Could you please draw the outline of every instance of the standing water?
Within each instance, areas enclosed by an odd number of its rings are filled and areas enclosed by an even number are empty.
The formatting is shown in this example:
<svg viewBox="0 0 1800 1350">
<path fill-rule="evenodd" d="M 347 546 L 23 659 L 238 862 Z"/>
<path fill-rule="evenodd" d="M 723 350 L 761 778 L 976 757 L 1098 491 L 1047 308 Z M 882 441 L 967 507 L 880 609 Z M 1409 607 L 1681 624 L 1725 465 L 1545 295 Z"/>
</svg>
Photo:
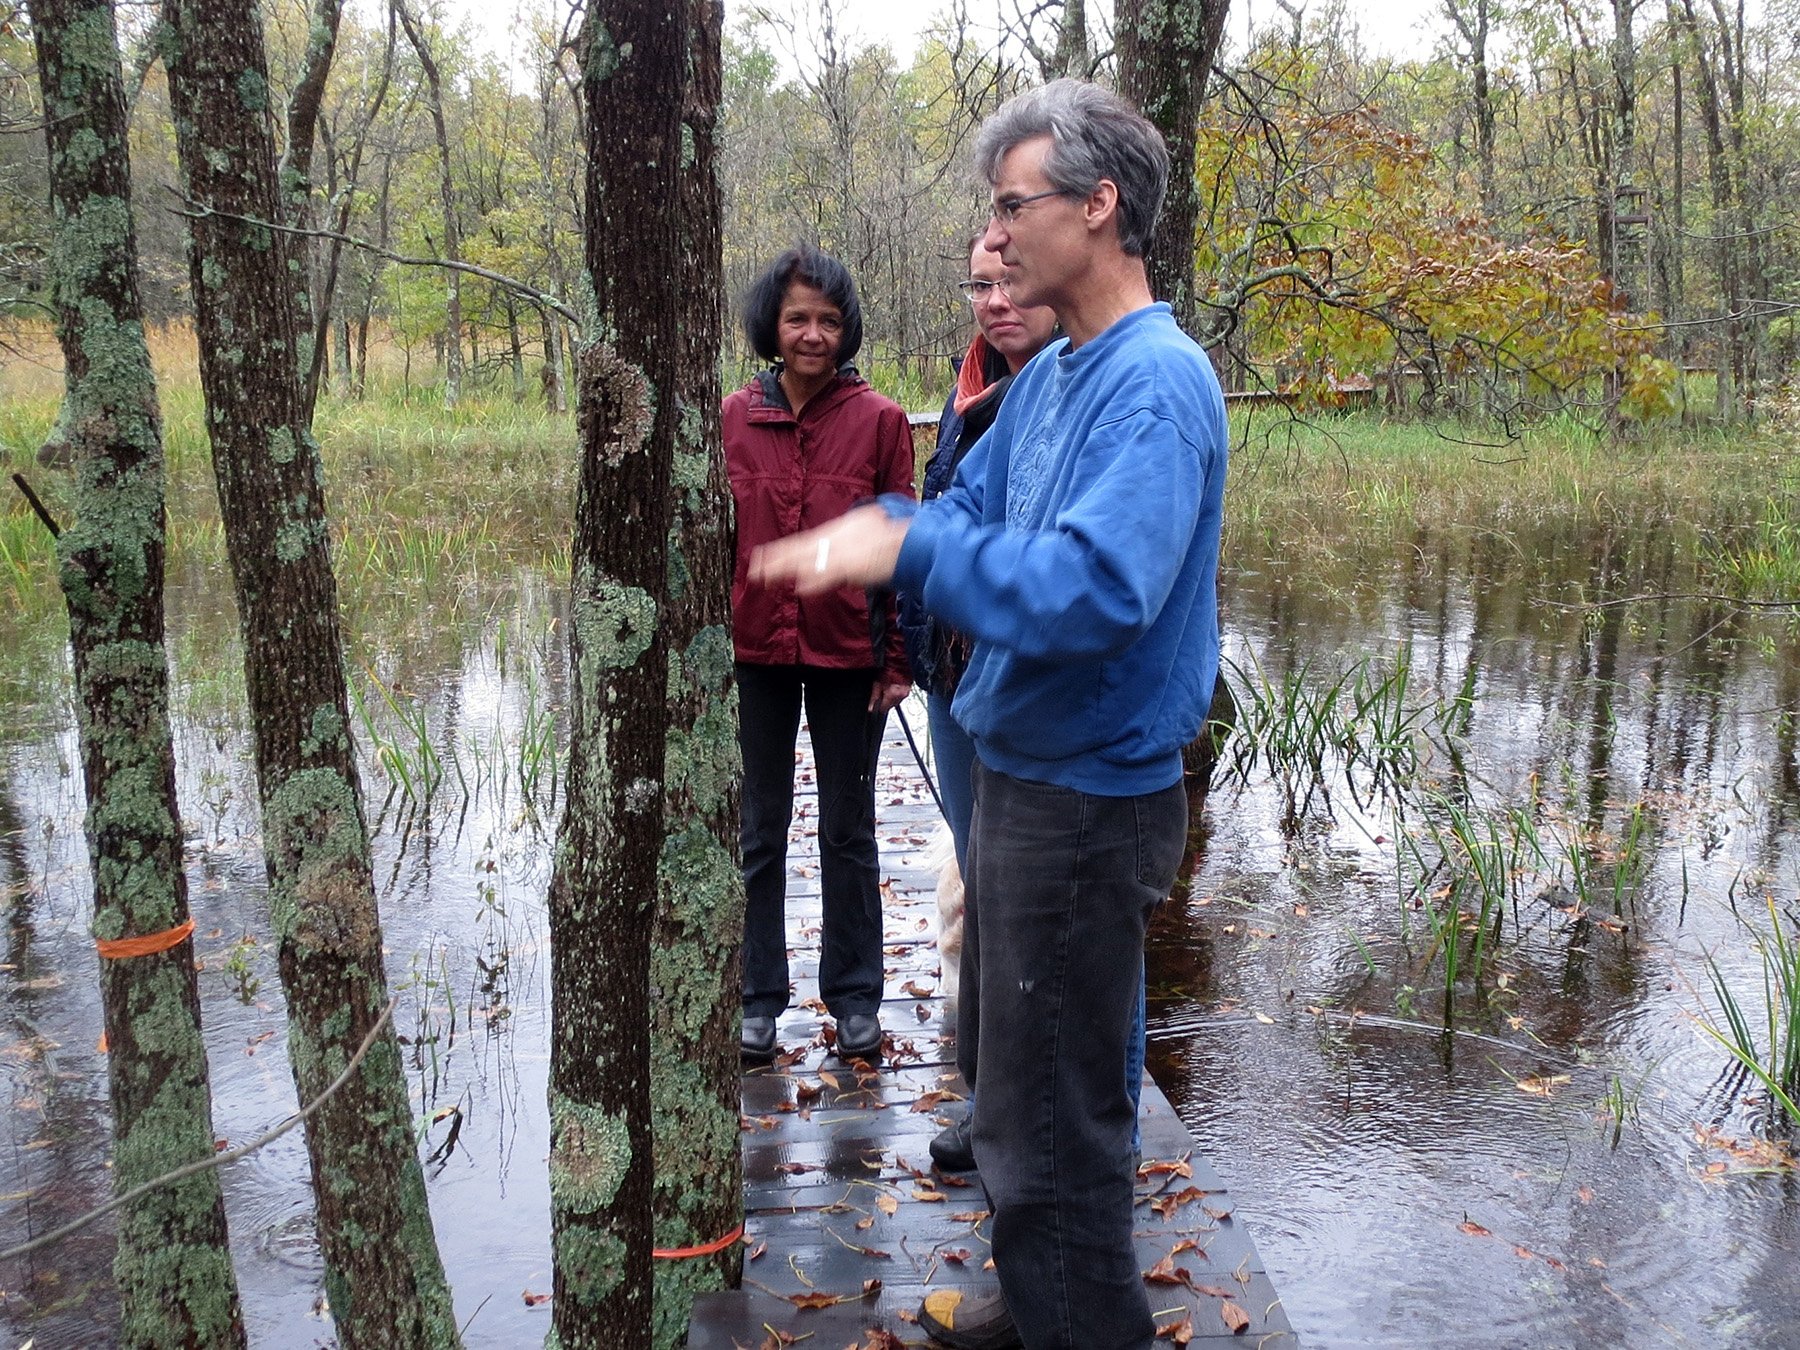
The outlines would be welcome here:
<svg viewBox="0 0 1800 1350">
<path fill-rule="evenodd" d="M 1228 538 L 1223 605 L 1238 724 L 1195 825 L 1192 867 L 1151 938 L 1152 1070 L 1230 1183 L 1302 1341 L 1317 1345 L 1785 1345 L 1800 1296 L 1793 1162 L 1771 1085 L 1731 1057 L 1728 1005 L 1739 1009 L 1754 1057 L 1770 1058 L 1767 1009 L 1800 895 L 1800 649 L 1787 613 L 1698 598 L 1705 541 L 1740 526 L 1583 510 L 1368 532 L 1351 516 L 1303 543 L 1285 520 L 1240 523 Z M 496 565 L 428 572 L 407 587 L 349 586 L 356 713 L 389 961 L 437 1229 L 470 1346 L 535 1344 L 548 1329 L 546 891 L 559 799 L 564 693 L 556 570 Z M 9 715 L 0 731 L 0 1092 L 0 1247 L 46 1231 L 107 1198 L 110 1137 L 74 722 L 56 608 L 40 600 L 3 630 Z M 269 928 L 235 626 L 222 571 L 193 563 L 170 576 L 179 771 L 218 1137 L 236 1146 L 272 1128 L 296 1109 Z M 328 1345 L 301 1136 L 294 1131 L 224 1174 L 232 1241 L 254 1344 Z M 55 1248 L 0 1265 L 0 1314 L 16 1340 L 45 1347 L 106 1345 L 117 1322 L 104 1220 Z"/>
</svg>

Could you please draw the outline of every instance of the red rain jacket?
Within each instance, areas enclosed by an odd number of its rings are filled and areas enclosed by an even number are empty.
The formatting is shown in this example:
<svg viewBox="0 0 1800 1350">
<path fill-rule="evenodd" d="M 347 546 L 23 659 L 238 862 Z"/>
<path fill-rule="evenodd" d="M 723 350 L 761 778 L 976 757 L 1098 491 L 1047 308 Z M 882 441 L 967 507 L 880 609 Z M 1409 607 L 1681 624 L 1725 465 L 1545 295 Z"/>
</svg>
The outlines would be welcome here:
<svg viewBox="0 0 1800 1350">
<path fill-rule="evenodd" d="M 732 596 L 735 655 L 740 662 L 771 665 L 804 665 L 839 669 L 882 668 L 890 681 L 909 678 L 892 596 L 886 595 L 880 617 L 883 651 L 877 654 L 867 591 L 853 586 L 803 600 L 789 587 L 750 586 L 748 579 L 749 558 L 757 546 L 829 522 L 864 500 L 893 491 L 913 498 L 914 452 L 906 412 L 873 390 L 856 372 L 846 369 L 806 404 L 796 419 L 772 372 L 764 372 L 722 402 L 723 436 L 728 472 L 736 506 L 736 552 Z"/>
</svg>

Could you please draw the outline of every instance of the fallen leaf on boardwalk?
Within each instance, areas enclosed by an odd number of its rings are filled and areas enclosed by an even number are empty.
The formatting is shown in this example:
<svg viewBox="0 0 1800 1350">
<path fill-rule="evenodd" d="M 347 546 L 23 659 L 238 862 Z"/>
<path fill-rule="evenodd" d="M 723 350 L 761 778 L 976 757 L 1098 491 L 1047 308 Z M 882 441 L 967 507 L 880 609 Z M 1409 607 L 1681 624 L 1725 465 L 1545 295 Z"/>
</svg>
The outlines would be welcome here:
<svg viewBox="0 0 1800 1350">
<path fill-rule="evenodd" d="M 553 1296 L 548 1293 L 538 1293 L 528 1290 L 522 1292 L 523 1301 L 527 1307 L 535 1307 L 549 1302 Z"/>
<path fill-rule="evenodd" d="M 822 1084 L 800 1081 L 796 1085 L 796 1099 L 801 1103 L 810 1103 L 820 1098 L 823 1092 Z"/>
<path fill-rule="evenodd" d="M 1551 1097 L 1555 1088 L 1572 1082 L 1571 1076 L 1566 1074 L 1537 1077 L 1528 1077 L 1515 1080 L 1515 1086 L 1522 1092 L 1547 1098 Z"/>
<path fill-rule="evenodd" d="M 885 1328 L 870 1328 L 865 1333 L 865 1339 L 860 1346 L 847 1347 L 846 1350 L 905 1350 L 905 1343 Z"/>
<path fill-rule="evenodd" d="M 1191 1281 L 1190 1273 L 1184 1268 L 1175 1267 L 1172 1255 L 1165 1255 L 1150 1270 L 1143 1273 L 1143 1278 L 1149 1283 L 1187 1286 Z"/>
<path fill-rule="evenodd" d="M 876 1206 L 883 1213 L 890 1216 L 896 1215 L 898 1208 L 898 1199 L 891 1194 L 884 1193 L 876 1199 Z"/>
<path fill-rule="evenodd" d="M 1274 1025 L 1276 1021 L 1272 1017 L 1260 1011 L 1256 1011 L 1253 1015 L 1255 1020 L 1259 1023 L 1266 1025 Z"/>
<path fill-rule="evenodd" d="M 1175 1256 L 1187 1251 L 1195 1251 L 1204 1259 L 1206 1255 L 1204 1248 L 1192 1239 L 1182 1239 L 1172 1250 L 1170 1255 Z"/>
<path fill-rule="evenodd" d="M 917 1323 L 918 1319 L 917 1313 L 911 1309 L 907 1308 L 902 1308 L 895 1311 L 895 1316 L 901 1321 L 910 1325 Z"/>
<path fill-rule="evenodd" d="M 814 1310 L 835 1306 L 844 1301 L 844 1297 L 815 1291 L 810 1293 L 789 1295 L 786 1300 L 801 1310 Z"/>
<path fill-rule="evenodd" d="M 856 1221 L 855 1228 L 859 1231 L 866 1231 L 873 1226 L 875 1221 L 874 1216 L 870 1215 Z"/>
<path fill-rule="evenodd" d="M 901 986 L 901 992 L 916 998 L 928 998 L 934 995 L 935 989 L 922 986 L 915 980 L 909 980 Z"/>
<path fill-rule="evenodd" d="M 750 1261 L 754 1261 L 766 1254 L 767 1249 L 767 1245 L 766 1241 L 760 1241 L 746 1254 L 746 1259 Z"/>
<path fill-rule="evenodd" d="M 973 1183 L 965 1177 L 952 1174 L 941 1174 L 932 1180 L 937 1185 L 955 1188 L 969 1188 Z"/>
<path fill-rule="evenodd" d="M 821 1070 L 818 1076 L 822 1083 L 829 1086 L 835 1090 L 840 1089 L 840 1081 L 836 1075 L 829 1071 Z"/>
<path fill-rule="evenodd" d="M 1204 1196 L 1206 1192 L 1199 1187 L 1189 1186 L 1178 1192 L 1164 1196 L 1152 1202 L 1151 1209 L 1165 1219 L 1171 1217 L 1181 1206 Z"/>
<path fill-rule="evenodd" d="M 940 1203 L 946 1201 L 947 1197 L 943 1192 L 914 1188 L 911 1193 L 914 1199 L 925 1203 Z"/>
<path fill-rule="evenodd" d="M 864 1298 L 880 1292 L 883 1282 L 878 1278 L 871 1278 L 864 1281 L 862 1290 Z"/>
<path fill-rule="evenodd" d="M 1141 1177 L 1148 1177 L 1156 1175 L 1175 1175 L 1187 1178 L 1192 1178 L 1192 1169 L 1189 1163 L 1183 1159 L 1175 1160 L 1158 1160 L 1148 1161 L 1140 1165 L 1137 1175 Z"/>
<path fill-rule="evenodd" d="M 992 1271 L 996 1268 L 993 1260 L 990 1256 L 984 1263 L 982 1267 L 983 1271 Z"/>
<path fill-rule="evenodd" d="M 781 1174 L 791 1176 L 800 1175 L 815 1170 L 820 1170 L 819 1165 L 791 1161 L 777 1164 L 774 1170 Z"/>
<path fill-rule="evenodd" d="M 918 1021 L 922 1023 L 929 1021 L 931 1015 L 928 1009 L 922 1003 L 915 1005 L 915 1014 Z"/>
<path fill-rule="evenodd" d="M 811 1339 L 812 1332 L 800 1337 L 772 1327 L 767 1329 L 769 1334 L 760 1345 L 759 1350 L 781 1350 L 785 1347 L 794 1345 L 805 1339 Z"/>
<path fill-rule="evenodd" d="M 940 1253 L 943 1260 L 949 1263 L 961 1265 L 966 1262 L 972 1254 L 967 1248 L 959 1248 L 945 1251 Z"/>
<path fill-rule="evenodd" d="M 1250 1318 L 1243 1308 L 1228 1299 L 1221 1304 L 1220 1313 L 1222 1319 L 1234 1335 L 1242 1335 L 1250 1326 Z"/>
<path fill-rule="evenodd" d="M 1220 1208 L 1209 1204 L 1202 1203 L 1202 1210 L 1211 1218 L 1217 1221 L 1221 1221 L 1231 1218 L 1231 1209 Z"/>
<path fill-rule="evenodd" d="M 949 1215 L 951 1222 L 979 1223 L 989 1217 L 989 1211 L 985 1210 L 978 1211 L 967 1211 Z"/>
<path fill-rule="evenodd" d="M 1465 1219 L 1458 1227 L 1461 1232 L 1468 1235 L 1478 1237 L 1492 1237 L 1491 1231 L 1476 1223 Z"/>
<path fill-rule="evenodd" d="M 892 879 L 887 879 L 879 882 L 878 889 L 884 901 L 892 902 L 897 899 Z"/>
<path fill-rule="evenodd" d="M 926 1295 L 923 1306 L 925 1311 L 946 1329 L 955 1330 L 955 1312 L 964 1300 L 963 1292 L 955 1290 L 939 1290 Z"/>
<path fill-rule="evenodd" d="M 958 1094 L 950 1091 L 934 1090 L 922 1095 L 914 1101 L 911 1110 L 915 1113 L 925 1113 L 933 1110 L 940 1104 L 946 1101 L 956 1101 L 964 1099 Z"/>
<path fill-rule="evenodd" d="M 1191 1317 L 1184 1317 L 1179 1321 L 1158 1328 L 1155 1338 L 1169 1340 L 1177 1346 L 1187 1346 L 1194 1336 Z"/>
<path fill-rule="evenodd" d="M 1230 1299 L 1233 1295 L 1233 1291 L 1212 1284 L 1189 1284 L 1189 1289 L 1193 1292 L 1205 1296 L 1223 1299 Z"/>
</svg>

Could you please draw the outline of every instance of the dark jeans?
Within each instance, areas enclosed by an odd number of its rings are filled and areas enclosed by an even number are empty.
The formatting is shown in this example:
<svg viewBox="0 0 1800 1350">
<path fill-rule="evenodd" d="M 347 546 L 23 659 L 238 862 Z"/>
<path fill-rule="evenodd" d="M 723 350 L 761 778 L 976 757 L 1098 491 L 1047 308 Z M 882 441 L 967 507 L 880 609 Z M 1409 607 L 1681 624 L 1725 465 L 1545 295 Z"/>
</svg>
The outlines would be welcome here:
<svg viewBox="0 0 1800 1350">
<path fill-rule="evenodd" d="M 882 927 L 872 779 L 885 719 L 867 712 L 876 670 L 840 670 L 801 666 L 762 666 L 739 663 L 736 667 L 744 773 L 741 812 L 742 858 L 747 900 L 743 969 L 743 1011 L 746 1016 L 778 1016 L 789 1004 L 785 911 L 788 830 L 791 822 L 797 732 L 803 700 L 816 764 L 823 924 L 819 977 L 821 997 L 834 1017 L 877 1013 L 883 994 Z"/>
<path fill-rule="evenodd" d="M 1155 1327 L 1133 1248 L 1131 1144 L 1135 1112 L 1120 1069 L 1131 1047 L 1142 981 L 1144 939 L 1149 912 L 1172 888 L 1185 845 L 1187 806 L 1183 785 L 1136 797 L 1108 798 L 1009 777 L 977 762 L 969 873 L 965 877 L 965 923 L 958 1064 L 975 1092 L 973 1146 L 992 1214 L 992 1251 L 1003 1292 L 1027 1350 L 1151 1350 Z"/>
</svg>

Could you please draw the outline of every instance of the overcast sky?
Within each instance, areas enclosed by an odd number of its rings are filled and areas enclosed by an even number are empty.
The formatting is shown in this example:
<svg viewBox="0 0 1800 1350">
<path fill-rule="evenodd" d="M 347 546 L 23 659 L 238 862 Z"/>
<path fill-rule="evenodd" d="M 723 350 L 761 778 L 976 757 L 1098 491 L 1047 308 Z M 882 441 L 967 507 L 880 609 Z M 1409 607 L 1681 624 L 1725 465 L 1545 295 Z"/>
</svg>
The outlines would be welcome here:
<svg viewBox="0 0 1800 1350">
<path fill-rule="evenodd" d="M 1402 56 L 1428 56 L 1445 25 L 1440 16 L 1442 0 L 1336 0 L 1370 52 Z M 901 60 L 909 59 L 923 30 L 948 6 L 938 0 L 833 0 L 844 35 L 868 42 L 888 42 Z M 540 12 L 549 7 L 565 13 L 567 0 L 442 0 L 448 16 L 463 16 L 479 42 L 503 57 L 514 47 L 510 32 L 521 3 Z M 1263 27 L 1282 16 L 1274 0 L 1233 0 L 1226 42 L 1240 48 L 1250 27 Z M 727 0 L 727 25 L 735 27 L 745 16 L 763 10 L 793 16 L 802 24 L 818 12 L 818 0 Z M 1014 0 L 966 0 L 973 25 L 982 33 L 997 34 L 1000 13 L 1015 13 Z M 1323 13 L 1331 0 L 1307 0 L 1306 9 L 1311 14 Z M 782 55 L 780 37 L 771 30 L 766 44 Z M 1098 0 L 1098 6 L 1110 17 L 1110 0 Z"/>
</svg>

